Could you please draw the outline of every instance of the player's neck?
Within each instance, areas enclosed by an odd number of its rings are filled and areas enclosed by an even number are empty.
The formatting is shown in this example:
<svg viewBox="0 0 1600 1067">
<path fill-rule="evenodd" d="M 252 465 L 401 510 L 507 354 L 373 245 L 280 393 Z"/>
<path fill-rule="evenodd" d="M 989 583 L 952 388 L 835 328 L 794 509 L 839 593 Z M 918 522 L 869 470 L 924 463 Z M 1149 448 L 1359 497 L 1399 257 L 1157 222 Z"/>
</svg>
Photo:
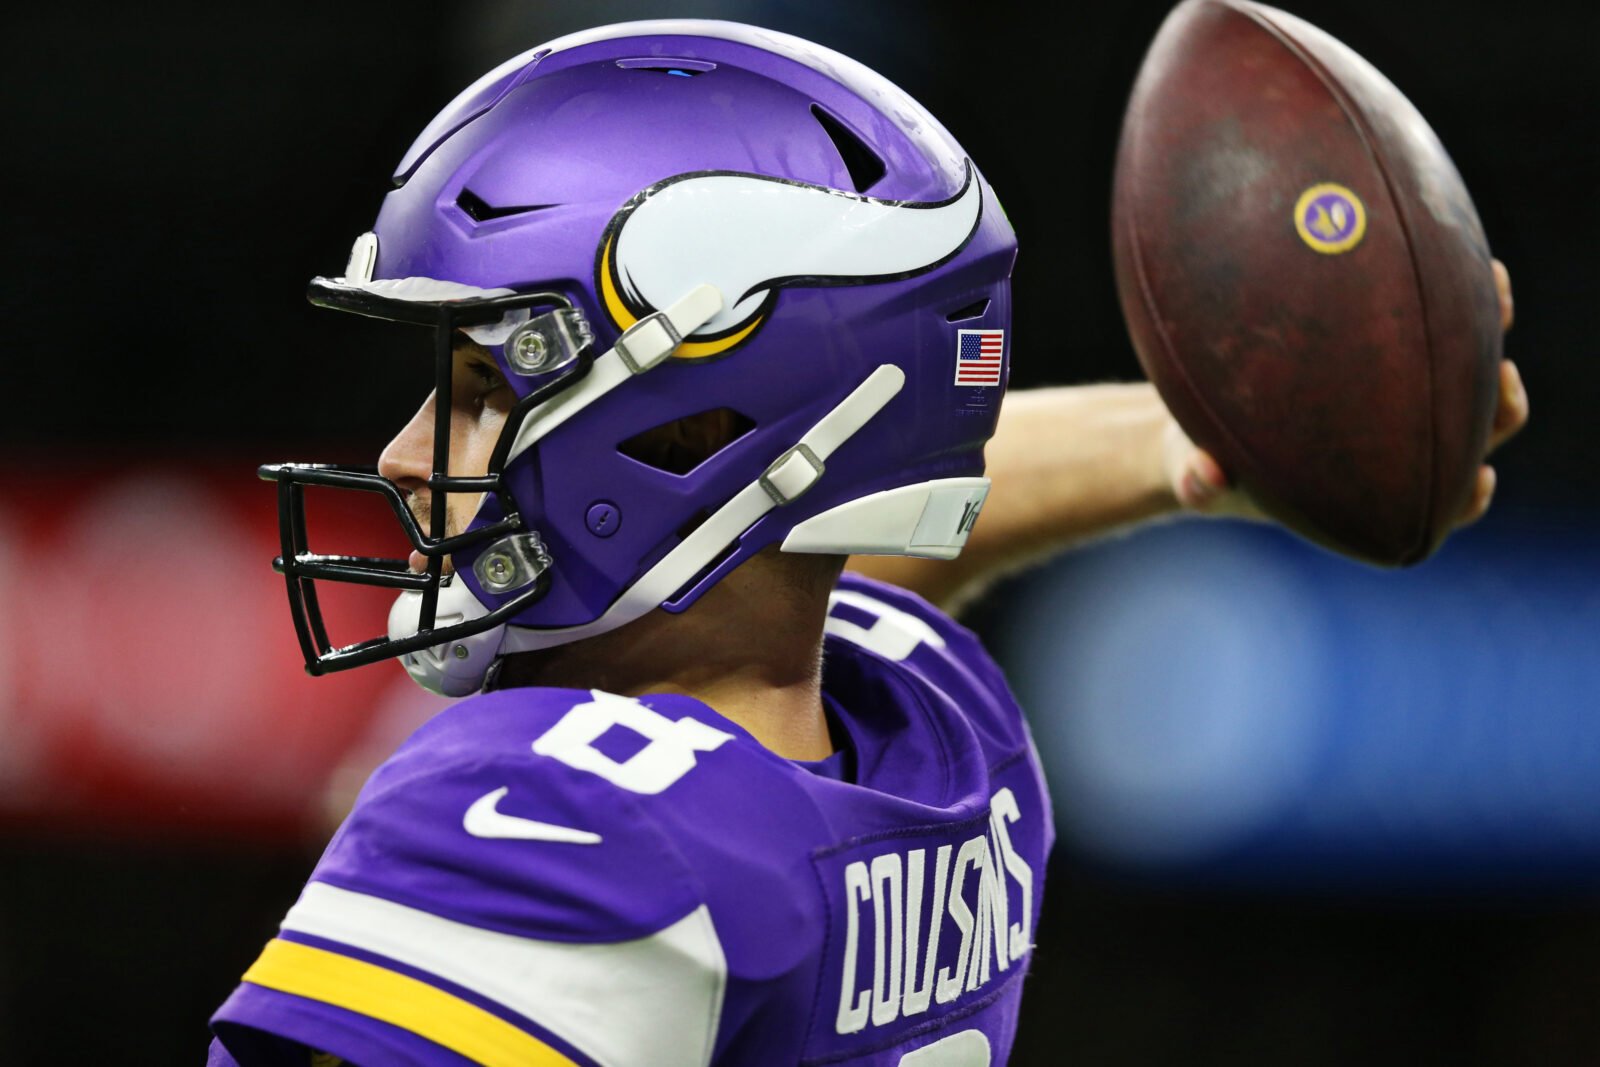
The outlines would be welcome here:
<svg viewBox="0 0 1600 1067">
<path fill-rule="evenodd" d="M 827 609 L 827 585 L 808 588 L 785 579 L 780 564 L 759 556 L 715 584 L 693 607 L 678 615 L 657 611 L 616 631 L 558 648 L 510 657 L 502 670 L 501 685 L 593 688 L 628 696 L 676 692 L 694 697 L 749 731 L 763 746 L 788 759 L 821 760 L 833 752 L 821 698 L 821 641 Z"/>
</svg>

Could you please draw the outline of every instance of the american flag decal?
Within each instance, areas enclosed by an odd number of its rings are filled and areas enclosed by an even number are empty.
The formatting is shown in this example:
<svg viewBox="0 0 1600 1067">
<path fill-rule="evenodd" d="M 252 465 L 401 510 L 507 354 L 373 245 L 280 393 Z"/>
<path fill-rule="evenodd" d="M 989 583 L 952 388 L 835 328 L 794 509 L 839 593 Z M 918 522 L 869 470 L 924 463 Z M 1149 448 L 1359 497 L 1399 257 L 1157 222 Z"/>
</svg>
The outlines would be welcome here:
<svg viewBox="0 0 1600 1067">
<path fill-rule="evenodd" d="M 996 386 L 1000 384 L 1004 346 L 1004 330 L 959 330 L 958 336 L 955 384 L 970 386 Z"/>
</svg>

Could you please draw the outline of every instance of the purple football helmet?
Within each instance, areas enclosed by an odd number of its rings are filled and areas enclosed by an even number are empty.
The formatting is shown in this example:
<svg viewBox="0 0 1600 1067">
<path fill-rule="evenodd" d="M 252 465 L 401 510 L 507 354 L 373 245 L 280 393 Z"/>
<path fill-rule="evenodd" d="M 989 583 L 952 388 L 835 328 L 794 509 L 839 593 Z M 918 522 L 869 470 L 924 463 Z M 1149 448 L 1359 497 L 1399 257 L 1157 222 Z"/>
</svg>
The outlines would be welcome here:
<svg viewBox="0 0 1600 1067">
<path fill-rule="evenodd" d="M 279 488 L 284 572 L 308 670 L 316 674 L 398 655 L 420 684 L 453 696 L 477 690 L 495 658 L 602 634 L 659 607 L 677 613 L 758 550 L 954 557 L 988 492 L 981 449 L 994 430 L 1008 365 L 1014 233 L 991 189 L 948 132 L 906 93 L 851 59 L 794 37 L 721 21 L 651 21 L 606 27 L 565 37 L 512 59 L 473 84 L 433 120 L 403 158 L 372 232 L 358 237 L 344 276 L 310 283 L 313 303 L 435 328 L 437 403 L 431 526 L 425 533 L 395 485 L 369 470 L 285 463 L 261 469 Z M 490 350 L 518 399 L 484 477 L 448 477 L 451 341 L 459 330 Z M 417 575 L 402 560 L 316 554 L 306 544 L 302 486 L 328 485 L 384 494 L 428 568 Z M 400 588 L 387 635 L 341 648 L 329 642 L 316 599 L 318 578 Z M 744 432 L 691 470 L 662 470 L 618 447 L 653 427 L 719 410 Z M 447 537 L 446 493 L 485 494 L 470 527 Z"/>
</svg>

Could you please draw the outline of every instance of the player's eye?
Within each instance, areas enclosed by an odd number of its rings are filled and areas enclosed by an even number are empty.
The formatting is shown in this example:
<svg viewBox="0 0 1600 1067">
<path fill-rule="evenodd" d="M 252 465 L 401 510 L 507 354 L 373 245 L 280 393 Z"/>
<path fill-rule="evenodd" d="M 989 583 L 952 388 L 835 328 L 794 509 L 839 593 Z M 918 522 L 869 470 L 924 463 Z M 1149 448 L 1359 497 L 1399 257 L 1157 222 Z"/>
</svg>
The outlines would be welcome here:
<svg viewBox="0 0 1600 1067">
<path fill-rule="evenodd" d="M 480 359 L 475 359 L 468 362 L 468 369 L 472 373 L 481 392 L 487 393 L 507 386 L 506 382 L 493 364 Z"/>
<path fill-rule="evenodd" d="M 503 390 L 509 390 L 509 385 L 491 358 L 485 354 L 471 352 L 464 354 L 458 353 L 456 377 L 457 402 L 481 408 Z"/>
</svg>

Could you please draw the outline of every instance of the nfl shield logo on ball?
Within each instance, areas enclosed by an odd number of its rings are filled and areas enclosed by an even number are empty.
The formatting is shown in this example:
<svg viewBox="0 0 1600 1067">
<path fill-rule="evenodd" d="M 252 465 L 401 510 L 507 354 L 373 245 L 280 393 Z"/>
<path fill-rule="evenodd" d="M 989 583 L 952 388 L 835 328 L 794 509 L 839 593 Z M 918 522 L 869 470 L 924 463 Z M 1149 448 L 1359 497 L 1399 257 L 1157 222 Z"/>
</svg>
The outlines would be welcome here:
<svg viewBox="0 0 1600 1067">
<path fill-rule="evenodd" d="M 1296 229 L 1302 240 L 1315 251 L 1325 254 L 1339 254 L 1354 248 L 1363 238 L 1366 227 L 1366 215 L 1363 203 L 1349 188 L 1333 183 L 1322 183 L 1309 188 L 1298 198 L 1294 217 Z"/>
</svg>

